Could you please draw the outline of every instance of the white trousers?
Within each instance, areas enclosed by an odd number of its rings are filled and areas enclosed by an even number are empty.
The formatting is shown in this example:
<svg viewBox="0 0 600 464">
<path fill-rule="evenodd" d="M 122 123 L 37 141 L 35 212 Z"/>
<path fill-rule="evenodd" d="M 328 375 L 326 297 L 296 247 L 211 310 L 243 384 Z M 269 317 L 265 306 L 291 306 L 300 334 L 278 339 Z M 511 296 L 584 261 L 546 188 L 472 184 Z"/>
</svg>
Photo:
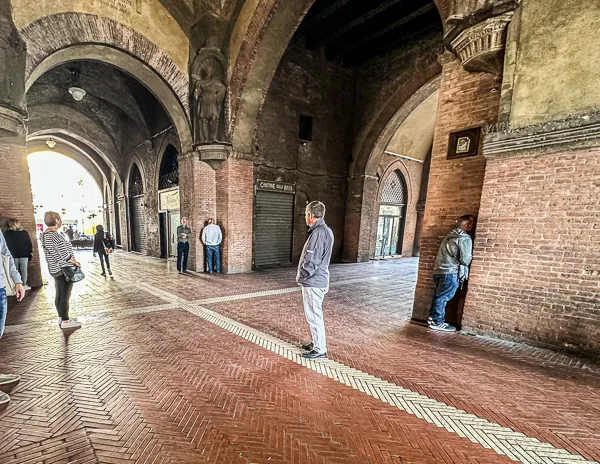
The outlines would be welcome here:
<svg viewBox="0 0 600 464">
<path fill-rule="evenodd" d="M 319 353 L 327 353 L 325 330 L 322 305 L 324 298 L 329 289 L 324 288 L 302 287 L 302 294 L 303 298 L 305 315 L 311 331 L 313 344 L 314 345 L 313 349 Z"/>
</svg>

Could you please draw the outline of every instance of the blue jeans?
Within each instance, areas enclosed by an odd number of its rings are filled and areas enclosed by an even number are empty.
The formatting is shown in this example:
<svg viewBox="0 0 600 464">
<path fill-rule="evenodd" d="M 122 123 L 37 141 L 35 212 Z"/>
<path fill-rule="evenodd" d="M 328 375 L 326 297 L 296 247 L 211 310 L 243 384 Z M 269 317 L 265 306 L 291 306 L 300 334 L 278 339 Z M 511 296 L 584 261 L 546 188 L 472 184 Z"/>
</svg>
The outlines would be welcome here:
<svg viewBox="0 0 600 464">
<path fill-rule="evenodd" d="M 187 271 L 187 266 L 189 251 L 189 242 L 178 242 L 177 249 L 177 271 Z"/>
<path fill-rule="evenodd" d="M 220 257 L 220 249 L 218 245 L 206 245 L 206 255 L 207 271 L 212 274 L 213 270 L 213 259 L 214 261 L 214 266 L 215 272 L 219 273 L 221 272 Z"/>
<path fill-rule="evenodd" d="M 1 288 L 0 291 L 0 339 L 2 336 L 4 331 L 7 312 L 7 299 L 6 292 L 4 288 Z"/>
<path fill-rule="evenodd" d="M 430 316 L 437 325 L 445 321 L 445 309 L 446 305 L 454 296 L 459 286 L 458 274 L 438 274 L 433 276 L 436 288 L 430 312 Z"/>
</svg>

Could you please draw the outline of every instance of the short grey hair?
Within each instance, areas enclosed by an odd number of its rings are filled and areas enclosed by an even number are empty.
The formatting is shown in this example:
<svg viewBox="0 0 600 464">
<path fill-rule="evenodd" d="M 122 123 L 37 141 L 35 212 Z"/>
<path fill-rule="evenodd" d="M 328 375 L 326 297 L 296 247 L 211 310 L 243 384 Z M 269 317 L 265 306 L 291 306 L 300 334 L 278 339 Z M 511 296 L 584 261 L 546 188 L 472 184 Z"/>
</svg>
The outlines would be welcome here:
<svg viewBox="0 0 600 464">
<path fill-rule="evenodd" d="M 318 201 L 312 201 L 312 202 L 308 204 L 306 208 L 306 212 L 310 213 L 313 217 L 321 219 L 322 218 L 324 218 L 326 210 L 325 206 L 322 202 Z"/>
</svg>

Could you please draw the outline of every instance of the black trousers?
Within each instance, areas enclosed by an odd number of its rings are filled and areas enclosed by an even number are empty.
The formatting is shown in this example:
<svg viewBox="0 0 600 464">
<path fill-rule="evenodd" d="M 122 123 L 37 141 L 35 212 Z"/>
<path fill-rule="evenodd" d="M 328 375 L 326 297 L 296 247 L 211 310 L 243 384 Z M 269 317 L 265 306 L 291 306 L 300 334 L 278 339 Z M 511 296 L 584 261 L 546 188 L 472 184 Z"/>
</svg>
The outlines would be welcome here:
<svg viewBox="0 0 600 464">
<path fill-rule="evenodd" d="M 187 266 L 189 251 L 189 242 L 178 242 L 177 251 L 177 270 L 186 272 Z"/>
<path fill-rule="evenodd" d="M 69 320 L 69 301 L 71 294 L 73 286 L 73 282 L 68 282 L 65 277 L 62 273 L 61 275 L 55 277 L 56 290 L 55 301 L 55 306 L 57 310 L 59 317 L 63 320 Z"/>
<path fill-rule="evenodd" d="M 105 260 L 106 264 L 106 269 L 107 267 L 110 271 L 110 266 L 109 255 L 104 252 L 106 251 L 103 250 L 98 253 L 102 269 L 102 273 L 105 273 L 105 265 L 104 263 Z M 103 257 L 104 259 L 104 260 L 103 262 Z"/>
</svg>

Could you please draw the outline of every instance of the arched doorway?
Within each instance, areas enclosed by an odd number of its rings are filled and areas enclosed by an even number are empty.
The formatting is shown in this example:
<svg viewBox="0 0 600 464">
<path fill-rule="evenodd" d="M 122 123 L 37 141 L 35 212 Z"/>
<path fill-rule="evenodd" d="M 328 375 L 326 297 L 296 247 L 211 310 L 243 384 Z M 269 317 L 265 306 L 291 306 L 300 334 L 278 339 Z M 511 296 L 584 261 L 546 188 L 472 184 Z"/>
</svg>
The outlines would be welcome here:
<svg viewBox="0 0 600 464">
<path fill-rule="evenodd" d="M 177 236 L 176 231 L 180 221 L 179 170 L 179 154 L 177 150 L 170 142 L 164 151 L 160 164 L 158 179 L 158 198 L 160 237 L 160 250 L 162 258 L 172 257 L 177 255 Z"/>
<path fill-rule="evenodd" d="M 117 245 L 122 247 L 122 243 L 120 221 L 120 210 L 118 198 L 118 184 L 115 178 L 113 186 L 113 209 L 114 213 L 115 235 L 115 240 Z"/>
<path fill-rule="evenodd" d="M 407 194 L 406 183 L 402 174 L 399 170 L 394 170 L 389 176 L 380 195 L 379 204 L 379 216 L 377 230 L 377 240 L 376 244 L 375 257 L 381 257 L 401 255 L 405 221 L 407 198 Z"/>
<path fill-rule="evenodd" d="M 130 207 L 131 233 L 131 250 L 140 253 L 147 253 L 147 239 L 144 194 L 144 185 L 142 175 L 137 163 L 133 162 L 129 178 L 128 188 Z"/>
</svg>

